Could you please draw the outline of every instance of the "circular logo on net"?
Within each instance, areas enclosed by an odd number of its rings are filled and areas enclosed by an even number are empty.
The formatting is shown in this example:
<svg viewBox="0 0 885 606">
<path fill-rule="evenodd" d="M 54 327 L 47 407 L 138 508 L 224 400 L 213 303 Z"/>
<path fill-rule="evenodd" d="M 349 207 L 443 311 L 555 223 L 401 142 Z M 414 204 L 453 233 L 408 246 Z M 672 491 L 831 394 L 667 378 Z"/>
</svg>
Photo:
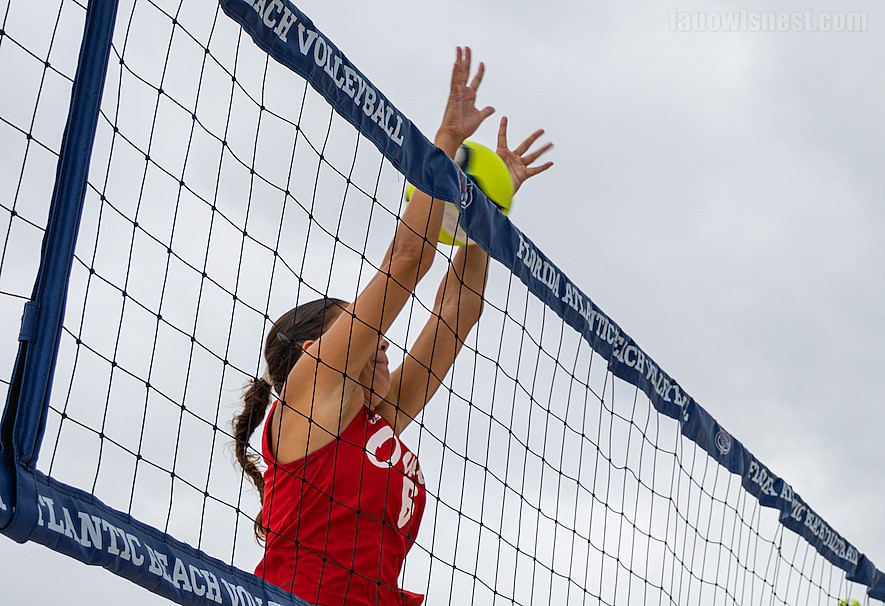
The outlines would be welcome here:
<svg viewBox="0 0 885 606">
<path fill-rule="evenodd" d="M 474 195 L 473 188 L 473 182 L 465 175 L 463 171 L 459 170 L 458 174 L 459 178 L 460 192 L 460 205 L 463 210 L 469 207 L 473 200 Z"/>
<path fill-rule="evenodd" d="M 720 430 L 715 437 L 715 441 L 716 447 L 723 456 L 729 453 L 732 447 L 732 437 L 728 433 L 723 430 Z"/>
</svg>

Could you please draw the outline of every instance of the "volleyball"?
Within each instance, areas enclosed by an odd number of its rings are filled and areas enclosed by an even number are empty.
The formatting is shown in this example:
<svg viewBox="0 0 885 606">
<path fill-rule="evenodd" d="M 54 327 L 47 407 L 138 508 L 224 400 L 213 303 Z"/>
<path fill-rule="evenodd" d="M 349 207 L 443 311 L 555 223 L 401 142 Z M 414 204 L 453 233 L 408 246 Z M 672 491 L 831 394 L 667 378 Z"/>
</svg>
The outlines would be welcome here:
<svg viewBox="0 0 885 606">
<path fill-rule="evenodd" d="M 508 215 L 511 207 L 513 195 L 513 182 L 507 166 L 494 150 L 473 141 L 465 141 L 457 151 L 454 160 L 475 185 L 493 202 L 504 215 Z M 469 243 L 469 238 L 459 225 L 459 209 L 455 204 L 446 203 L 438 241 L 446 244 L 460 246 Z M 406 190 L 406 201 L 410 199 L 415 187 L 409 183 Z"/>
</svg>

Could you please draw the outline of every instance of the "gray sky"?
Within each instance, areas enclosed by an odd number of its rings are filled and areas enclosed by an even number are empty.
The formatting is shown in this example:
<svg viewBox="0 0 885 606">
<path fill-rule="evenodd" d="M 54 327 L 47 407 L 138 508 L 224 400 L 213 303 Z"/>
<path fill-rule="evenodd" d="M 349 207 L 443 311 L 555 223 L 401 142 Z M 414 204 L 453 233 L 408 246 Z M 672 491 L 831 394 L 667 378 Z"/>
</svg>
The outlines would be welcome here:
<svg viewBox="0 0 885 606">
<path fill-rule="evenodd" d="M 430 137 L 441 114 L 454 45 L 469 44 L 488 69 L 479 100 L 498 109 L 474 139 L 493 144 L 497 116 L 509 116 L 512 142 L 539 126 L 555 144 L 553 170 L 525 186 L 514 206 L 513 221 L 752 453 L 792 485 L 813 509 L 885 570 L 885 529 L 880 512 L 885 499 L 882 395 L 885 354 L 885 239 L 883 121 L 885 36 L 880 35 L 885 11 L 880 3 L 857 1 L 837 8 L 868 15 L 868 32 L 671 32 L 676 11 L 733 11 L 741 8 L 730 2 L 595 4 L 553 1 L 538 5 L 517 0 L 502 6 L 455 1 L 435 6 L 382 0 L 372 3 L 299 2 L 298 6 Z M 35 545 L 17 546 L 3 539 L 4 591 L 10 603 L 66 601 L 70 605 L 103 603 L 111 592 L 134 605 L 164 602 L 103 570 L 94 570 Z M 748 11 L 834 11 L 828 2 L 803 0 L 780 3 L 749 2 Z M 15 330 L 4 325 L 5 350 L 14 348 Z"/>
</svg>

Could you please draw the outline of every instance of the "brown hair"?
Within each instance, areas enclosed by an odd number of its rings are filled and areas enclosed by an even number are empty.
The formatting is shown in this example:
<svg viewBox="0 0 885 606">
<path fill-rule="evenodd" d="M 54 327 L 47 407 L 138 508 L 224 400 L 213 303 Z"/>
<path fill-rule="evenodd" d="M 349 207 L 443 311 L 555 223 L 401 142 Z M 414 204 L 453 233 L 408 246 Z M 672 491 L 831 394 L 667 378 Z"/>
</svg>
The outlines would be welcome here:
<svg viewBox="0 0 885 606">
<path fill-rule="evenodd" d="M 262 472 L 258 465 L 260 458 L 253 448 L 250 453 L 249 439 L 264 418 L 273 393 L 280 394 L 293 367 L 303 351 L 302 346 L 305 341 L 318 339 L 338 314 L 329 312 L 334 306 L 344 310 L 348 303 L 338 299 L 326 297 L 303 304 L 290 310 L 278 318 L 267 335 L 264 346 L 264 356 L 267 367 L 266 373 L 260 378 L 254 378 L 244 390 L 243 395 L 244 408 L 232 421 L 236 457 L 244 472 L 256 487 L 263 506 L 264 496 L 264 480 Z M 257 540 L 262 541 L 266 534 L 262 522 L 262 512 L 255 517 L 255 535 Z"/>
</svg>

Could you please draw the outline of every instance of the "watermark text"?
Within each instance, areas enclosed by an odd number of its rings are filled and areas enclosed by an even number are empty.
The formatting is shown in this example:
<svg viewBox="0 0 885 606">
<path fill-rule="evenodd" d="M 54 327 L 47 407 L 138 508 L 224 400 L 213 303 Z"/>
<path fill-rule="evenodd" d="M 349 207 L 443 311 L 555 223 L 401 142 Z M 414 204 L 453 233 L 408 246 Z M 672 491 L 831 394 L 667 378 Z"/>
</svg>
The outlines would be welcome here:
<svg viewBox="0 0 885 606">
<path fill-rule="evenodd" d="M 723 33 L 740 32 L 760 33 L 811 32 L 868 32 L 868 14 L 860 12 L 816 12 L 811 10 L 797 11 L 751 11 L 744 8 L 732 11 L 682 11 L 672 7 L 669 12 L 669 32 L 719 32 Z"/>
</svg>

